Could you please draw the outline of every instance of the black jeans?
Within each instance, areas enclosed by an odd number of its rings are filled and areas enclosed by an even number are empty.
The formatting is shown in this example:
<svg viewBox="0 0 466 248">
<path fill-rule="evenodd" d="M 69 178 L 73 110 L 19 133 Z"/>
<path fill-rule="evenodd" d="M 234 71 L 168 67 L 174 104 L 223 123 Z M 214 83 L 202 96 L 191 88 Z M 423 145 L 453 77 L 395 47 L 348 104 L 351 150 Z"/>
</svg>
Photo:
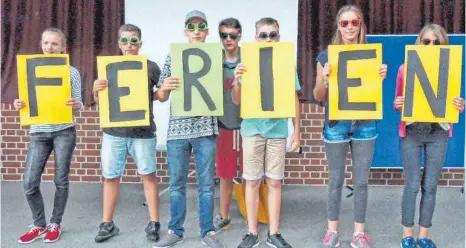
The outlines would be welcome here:
<svg viewBox="0 0 466 248">
<path fill-rule="evenodd" d="M 438 125 L 434 125 L 422 123 L 413 123 L 407 127 L 407 136 L 401 139 L 401 143 L 403 167 L 403 172 L 405 176 L 405 182 L 402 200 L 402 225 L 406 227 L 413 227 L 416 207 L 416 199 L 421 186 L 421 202 L 420 207 L 419 225 L 429 229 L 432 225 L 432 219 L 436 202 L 436 197 L 437 187 L 442 171 L 446 156 L 448 143 L 448 131 L 444 130 Z M 424 152 L 424 169 L 423 174 L 421 174 L 421 152 Z"/>
<path fill-rule="evenodd" d="M 56 187 L 52 217 L 50 221 L 52 223 L 60 224 L 63 216 L 68 197 L 69 187 L 69 174 L 72 155 L 76 144 L 76 131 L 74 126 L 60 131 L 48 133 L 32 133 L 26 161 L 26 166 L 24 174 L 24 189 L 27 200 L 31 210 L 35 226 L 40 227 L 45 227 L 47 223 L 45 218 L 43 197 L 40 191 L 40 187 L 41 177 L 48 159 L 53 149 L 55 160 L 55 169 L 54 182 Z"/>
</svg>

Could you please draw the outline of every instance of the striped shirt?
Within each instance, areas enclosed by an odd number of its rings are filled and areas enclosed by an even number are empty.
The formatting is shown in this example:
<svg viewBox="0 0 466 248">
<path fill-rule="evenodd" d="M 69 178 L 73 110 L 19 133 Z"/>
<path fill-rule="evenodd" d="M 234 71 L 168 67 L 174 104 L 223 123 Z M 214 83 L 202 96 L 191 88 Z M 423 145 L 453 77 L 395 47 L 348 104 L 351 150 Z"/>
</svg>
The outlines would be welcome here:
<svg viewBox="0 0 466 248">
<path fill-rule="evenodd" d="M 82 99 L 81 94 L 81 79 L 79 71 L 74 67 L 70 65 L 70 70 L 71 92 L 72 98 L 76 99 L 77 100 L 81 103 L 81 107 L 80 111 L 84 110 L 83 109 Z M 48 133 L 60 131 L 74 126 L 76 124 L 72 123 L 68 123 L 64 124 L 47 124 L 35 125 L 31 125 L 29 134 L 35 133 L 39 133 L 44 132 Z"/>
</svg>

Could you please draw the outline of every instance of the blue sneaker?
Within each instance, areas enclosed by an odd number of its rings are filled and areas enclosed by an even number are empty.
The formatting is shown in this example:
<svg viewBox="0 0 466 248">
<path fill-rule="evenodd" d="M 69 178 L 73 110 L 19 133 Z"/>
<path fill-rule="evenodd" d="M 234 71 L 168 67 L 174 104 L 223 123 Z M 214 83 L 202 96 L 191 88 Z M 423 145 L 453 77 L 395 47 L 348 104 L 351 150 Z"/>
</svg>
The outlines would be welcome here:
<svg viewBox="0 0 466 248">
<path fill-rule="evenodd" d="M 430 239 L 426 238 L 420 238 L 422 239 L 417 239 L 417 244 L 418 244 L 420 248 L 437 248 L 437 247 L 434 242 Z"/>
<path fill-rule="evenodd" d="M 401 240 L 401 248 L 417 248 L 416 242 L 414 238 L 412 237 L 406 237 Z"/>
</svg>

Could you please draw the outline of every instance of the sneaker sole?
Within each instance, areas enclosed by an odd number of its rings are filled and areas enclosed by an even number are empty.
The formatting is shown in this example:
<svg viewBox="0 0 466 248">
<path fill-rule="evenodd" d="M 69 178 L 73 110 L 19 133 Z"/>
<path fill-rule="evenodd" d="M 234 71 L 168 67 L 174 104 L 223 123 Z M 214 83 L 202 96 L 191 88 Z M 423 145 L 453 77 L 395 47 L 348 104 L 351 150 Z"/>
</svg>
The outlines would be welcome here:
<svg viewBox="0 0 466 248">
<path fill-rule="evenodd" d="M 203 245 L 207 247 L 211 247 L 203 241 L 202 240 Z M 225 248 L 224 244 L 223 246 L 222 244 L 221 247 Z"/>
<path fill-rule="evenodd" d="M 400 244 L 400 248 L 403 248 L 403 246 L 404 245 Z M 417 243 L 416 246 L 417 247 L 418 247 Z"/>
<path fill-rule="evenodd" d="M 117 235 L 119 232 L 120 231 L 119 228 L 116 227 L 112 230 L 114 231 L 107 236 L 100 238 L 99 239 L 95 238 L 95 242 L 100 243 L 101 243 L 108 240 L 109 239 Z"/>
<path fill-rule="evenodd" d="M 336 248 L 340 247 L 340 242 L 337 243 L 337 244 L 333 246 L 322 244 L 321 243 L 319 247 L 332 248 Z"/>
<path fill-rule="evenodd" d="M 258 247 L 260 245 L 260 241 L 259 241 L 253 246 L 251 247 L 255 248 Z"/>
<path fill-rule="evenodd" d="M 153 248 L 169 248 L 175 246 L 177 244 L 178 244 L 182 243 L 184 239 L 181 240 L 171 245 L 167 246 L 155 246 L 154 244 Z"/>
<path fill-rule="evenodd" d="M 46 234 L 47 233 L 45 232 L 41 234 L 36 237 L 30 241 L 26 242 L 25 242 L 18 240 L 18 243 L 21 244 L 29 244 L 40 238 Z"/>
<path fill-rule="evenodd" d="M 46 243 L 53 243 L 59 240 L 60 237 L 58 237 L 58 238 L 54 240 L 44 239 L 43 242 Z"/>
<path fill-rule="evenodd" d="M 359 247 L 355 245 L 352 243 L 350 244 L 352 248 L 357 248 Z"/>
</svg>

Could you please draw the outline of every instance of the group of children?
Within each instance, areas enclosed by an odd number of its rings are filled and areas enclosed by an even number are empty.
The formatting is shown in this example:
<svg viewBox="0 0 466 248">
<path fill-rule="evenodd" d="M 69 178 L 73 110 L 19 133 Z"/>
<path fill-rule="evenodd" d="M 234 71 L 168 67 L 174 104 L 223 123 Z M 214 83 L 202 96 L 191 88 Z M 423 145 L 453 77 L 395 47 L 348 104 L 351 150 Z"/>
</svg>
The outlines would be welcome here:
<svg viewBox="0 0 466 248">
<path fill-rule="evenodd" d="M 226 18 L 219 23 L 218 30 L 223 47 L 224 93 L 225 116 L 217 117 L 210 116 L 186 117 L 170 116 L 167 139 L 167 156 L 169 171 L 170 219 L 166 235 L 160 239 L 159 204 L 156 171 L 156 139 L 152 108 L 152 101 L 168 101 L 171 92 L 180 86 L 180 75 L 171 75 L 171 57 L 167 56 L 162 69 L 148 59 L 150 126 L 144 127 L 103 128 L 101 161 L 104 180 L 103 199 L 103 216 L 95 242 L 103 242 L 118 234 L 119 229 L 113 221 L 114 210 L 118 199 L 120 178 L 124 174 L 127 152 L 132 156 L 143 179 L 150 220 L 145 230 L 148 240 L 155 242 L 154 248 L 171 247 L 183 240 L 186 215 L 186 186 L 191 153 L 194 154 L 198 186 L 200 235 L 204 246 L 215 248 L 224 247 L 216 236 L 217 232 L 231 226 L 230 206 L 237 161 L 241 160 L 242 176 L 246 183 L 246 204 L 248 231 L 240 241 L 237 248 L 250 248 L 259 246 L 257 219 L 259 200 L 259 189 L 264 175 L 267 184 L 269 225 L 266 243 L 271 248 L 292 248 L 280 233 L 281 183 L 284 173 L 288 131 L 287 119 L 260 118 L 241 119 L 240 114 L 242 74 L 247 71 L 248 65 L 242 64 L 240 54 L 241 24 L 236 18 Z M 31 139 L 28 152 L 24 179 L 25 193 L 33 215 L 34 223 L 30 230 L 19 238 L 18 243 L 30 243 L 45 234 L 44 242 L 56 242 L 61 235 L 60 226 L 67 199 L 69 183 L 68 176 L 71 158 L 76 142 L 76 133 L 74 124 L 58 125 L 33 125 L 30 131 Z M 450 124 L 420 123 L 400 123 L 400 133 L 406 180 L 402 204 L 402 220 L 404 235 L 400 245 L 404 248 L 429 248 L 436 247 L 432 240 L 427 238 L 435 203 L 436 188 L 445 157 L 447 140 L 452 128 Z M 328 225 L 321 247 L 339 247 L 338 223 L 342 188 L 345 177 L 345 161 L 349 145 L 352 153 L 354 194 L 354 231 L 351 243 L 352 248 L 367 248 L 374 247 L 371 240 L 364 230 L 367 204 L 368 178 L 377 133 L 375 122 L 370 120 L 350 121 L 329 121 L 327 109 L 323 133 L 329 169 L 329 185 L 327 213 Z M 351 5 L 342 7 L 336 17 L 336 29 L 332 44 L 366 44 L 366 29 L 362 13 L 357 7 Z M 42 197 L 39 189 L 42 172 L 52 149 L 55 155 L 55 180 L 56 187 L 55 202 L 50 225 L 46 224 Z M 203 12 L 195 10 L 188 13 L 185 20 L 185 35 L 189 43 L 203 43 L 209 33 L 207 18 Z M 142 44 L 140 28 L 130 24 L 126 24 L 120 27 L 118 44 L 123 55 L 138 55 Z M 328 63 L 328 53 L 326 49 L 317 57 L 317 74 L 314 92 L 315 99 L 327 105 L 328 79 L 332 68 Z M 44 54 L 66 53 L 66 37 L 60 30 L 52 28 L 44 31 L 41 43 Z M 263 18 L 256 22 L 256 42 L 280 42 L 279 23 L 274 18 Z M 427 158 L 422 183 L 422 198 L 420 222 L 421 228 L 417 242 L 413 237 L 415 203 L 421 182 L 419 161 L 421 148 L 425 150 Z M 417 44 L 448 44 L 448 38 L 443 28 L 433 24 L 425 27 L 420 33 Z M 82 108 L 80 92 L 81 84 L 79 72 L 71 66 L 72 98 L 65 103 L 78 112 Z M 290 150 L 298 150 L 300 143 L 300 103 L 296 94 L 296 115 Z M 214 191 L 215 170 L 220 178 L 220 213 L 214 217 Z M 404 100 L 402 96 L 403 79 L 401 66 L 397 82 L 397 97 L 394 102 L 395 109 L 400 110 Z M 93 87 L 94 100 L 98 102 L 99 92 L 109 86 L 105 79 L 95 79 Z M 457 97 L 452 102 L 460 112 L 464 110 L 464 99 Z M 387 75 L 387 65 L 381 65 L 379 72 L 382 79 Z M 15 99 L 14 106 L 18 109 L 25 107 L 23 100 Z M 301 89 L 297 78 L 294 86 L 297 92 Z"/>
</svg>

